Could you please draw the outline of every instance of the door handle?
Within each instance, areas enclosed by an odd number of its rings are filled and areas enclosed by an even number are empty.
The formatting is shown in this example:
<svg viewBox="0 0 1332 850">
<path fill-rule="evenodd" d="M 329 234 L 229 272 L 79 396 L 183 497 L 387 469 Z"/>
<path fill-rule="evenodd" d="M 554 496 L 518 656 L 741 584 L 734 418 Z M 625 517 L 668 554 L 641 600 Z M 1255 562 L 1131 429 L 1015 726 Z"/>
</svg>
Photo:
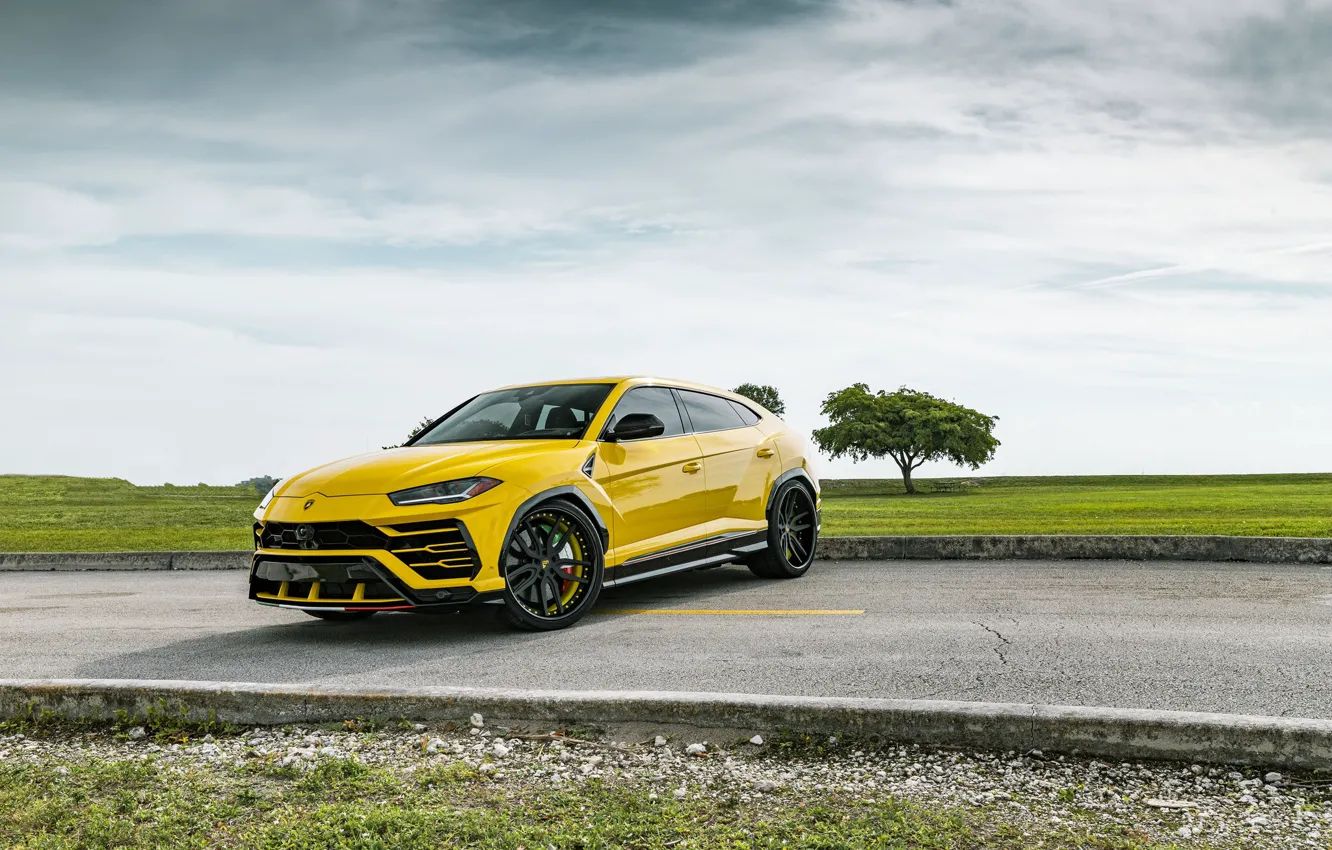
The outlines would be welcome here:
<svg viewBox="0 0 1332 850">
<path fill-rule="evenodd" d="M 682 471 L 688 474 L 694 474 L 702 470 L 702 464 L 697 462 L 690 462 L 683 465 Z"/>
<path fill-rule="evenodd" d="M 765 458 L 772 457 L 775 453 L 773 449 L 769 448 L 760 448 L 757 452 L 757 456 L 761 458 Z"/>
</svg>

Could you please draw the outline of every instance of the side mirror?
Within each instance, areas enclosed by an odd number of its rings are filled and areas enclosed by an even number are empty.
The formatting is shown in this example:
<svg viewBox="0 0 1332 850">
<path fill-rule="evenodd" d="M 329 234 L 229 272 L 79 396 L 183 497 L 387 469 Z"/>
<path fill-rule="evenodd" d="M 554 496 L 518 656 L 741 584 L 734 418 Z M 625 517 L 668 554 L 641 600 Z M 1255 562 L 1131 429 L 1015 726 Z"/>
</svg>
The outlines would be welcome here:
<svg viewBox="0 0 1332 850">
<path fill-rule="evenodd" d="M 609 442 L 616 442 L 643 439 L 661 436 L 665 430 L 665 425 L 659 418 L 652 414 L 646 413 L 631 413 L 622 417 L 606 435 L 604 439 Z"/>
</svg>

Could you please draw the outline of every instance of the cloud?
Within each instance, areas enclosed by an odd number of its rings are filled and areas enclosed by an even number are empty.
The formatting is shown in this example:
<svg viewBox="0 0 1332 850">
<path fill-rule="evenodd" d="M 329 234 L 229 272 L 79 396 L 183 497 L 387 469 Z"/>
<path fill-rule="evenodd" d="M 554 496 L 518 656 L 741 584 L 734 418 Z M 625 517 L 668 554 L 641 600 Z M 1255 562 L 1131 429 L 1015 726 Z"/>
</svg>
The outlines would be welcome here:
<svg viewBox="0 0 1332 850">
<path fill-rule="evenodd" d="M 397 430 L 485 385 L 569 374 L 647 370 L 730 385 L 756 379 L 785 389 L 795 425 L 814 428 L 822 395 L 854 381 L 920 387 L 1002 416 L 1004 448 L 991 472 L 1199 471 L 1328 468 L 1332 452 L 1309 423 L 1332 408 L 1307 390 L 1325 381 L 1332 302 L 1332 144 L 1317 128 L 1324 119 L 1328 6 L 1247 0 L 1089 6 L 1045 0 L 926 2 L 363 2 L 345 1 L 51 3 L 10 3 L 0 30 L 0 137 L 0 356 L 7 365 L 0 389 L 41 412 L 20 422 L 0 469 L 219 480 L 278 471 L 397 439 Z M 1258 435 L 1281 442 L 1259 462 L 1231 448 Z M 99 429 L 81 427 L 88 398 L 103 412 Z M 885 469 L 828 464 L 835 475 Z"/>
</svg>

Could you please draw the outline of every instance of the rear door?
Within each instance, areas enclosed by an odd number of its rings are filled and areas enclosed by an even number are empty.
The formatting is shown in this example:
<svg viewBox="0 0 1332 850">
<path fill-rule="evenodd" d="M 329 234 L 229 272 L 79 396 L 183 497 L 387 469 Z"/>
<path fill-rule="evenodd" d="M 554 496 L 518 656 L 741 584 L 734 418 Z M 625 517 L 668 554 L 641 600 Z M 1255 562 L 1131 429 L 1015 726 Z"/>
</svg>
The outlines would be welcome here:
<svg viewBox="0 0 1332 850">
<path fill-rule="evenodd" d="M 678 389 L 678 394 L 702 453 L 707 486 L 704 510 L 712 534 L 766 529 L 766 498 L 771 481 L 780 473 L 780 460 L 774 447 L 756 426 L 760 417 L 741 405 L 721 397 L 690 390 Z"/>
<path fill-rule="evenodd" d="M 637 387 L 628 391 L 618 402 L 607 424 L 607 430 L 628 413 L 650 413 L 665 423 L 666 431 L 659 437 L 631 441 L 603 442 L 599 444 L 593 476 L 609 495 L 613 508 L 614 536 L 614 564 L 695 540 L 706 534 L 705 483 L 701 450 L 695 437 L 689 433 L 671 389 L 663 387 Z"/>
</svg>

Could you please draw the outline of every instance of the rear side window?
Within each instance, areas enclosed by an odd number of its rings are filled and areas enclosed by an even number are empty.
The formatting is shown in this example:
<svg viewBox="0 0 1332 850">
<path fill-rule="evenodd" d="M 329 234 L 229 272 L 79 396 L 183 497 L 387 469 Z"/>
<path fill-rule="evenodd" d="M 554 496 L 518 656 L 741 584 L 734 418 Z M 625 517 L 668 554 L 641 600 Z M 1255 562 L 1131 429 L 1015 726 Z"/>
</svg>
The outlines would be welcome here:
<svg viewBox="0 0 1332 850">
<path fill-rule="evenodd" d="M 686 431 L 677 405 L 670 389 L 662 387 L 639 387 L 630 390 L 620 400 L 607 424 L 607 430 L 627 414 L 644 413 L 656 416 L 666 427 L 662 437 L 681 435 Z"/>
<path fill-rule="evenodd" d="M 702 432 L 724 430 L 745 427 L 740 415 L 728 400 L 702 393 L 686 390 L 678 390 L 692 424 L 693 431 Z"/>
<path fill-rule="evenodd" d="M 745 425 L 749 426 L 756 424 L 761 421 L 761 417 L 749 408 L 743 404 L 732 400 L 728 400 L 740 416 Z"/>
</svg>

